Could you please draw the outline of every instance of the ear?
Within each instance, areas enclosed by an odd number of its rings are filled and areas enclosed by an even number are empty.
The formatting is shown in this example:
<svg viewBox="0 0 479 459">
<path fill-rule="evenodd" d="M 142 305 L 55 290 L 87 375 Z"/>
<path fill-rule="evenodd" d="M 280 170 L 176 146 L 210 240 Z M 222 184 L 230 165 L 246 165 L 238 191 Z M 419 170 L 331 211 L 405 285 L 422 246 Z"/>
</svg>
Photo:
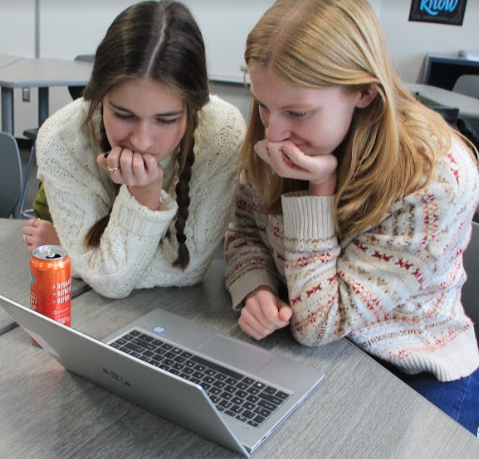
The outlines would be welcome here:
<svg viewBox="0 0 479 459">
<path fill-rule="evenodd" d="M 377 96 L 377 90 L 372 87 L 368 87 L 360 91 L 359 98 L 356 104 L 357 109 L 358 108 L 365 108 L 369 106 Z"/>
</svg>

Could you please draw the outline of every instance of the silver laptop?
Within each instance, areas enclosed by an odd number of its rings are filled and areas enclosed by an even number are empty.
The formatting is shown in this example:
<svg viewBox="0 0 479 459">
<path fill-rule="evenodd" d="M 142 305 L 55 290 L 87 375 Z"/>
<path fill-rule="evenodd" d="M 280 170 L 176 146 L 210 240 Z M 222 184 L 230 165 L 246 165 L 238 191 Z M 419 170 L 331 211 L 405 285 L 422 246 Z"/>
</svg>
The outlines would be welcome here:
<svg viewBox="0 0 479 459">
<path fill-rule="evenodd" d="M 194 322 L 163 310 L 156 309 L 125 327 L 103 342 L 70 328 L 0 295 L 0 304 L 13 319 L 66 369 L 138 405 L 217 443 L 248 457 L 319 383 L 324 376 L 323 372 L 241 341 L 217 334 Z"/>
</svg>

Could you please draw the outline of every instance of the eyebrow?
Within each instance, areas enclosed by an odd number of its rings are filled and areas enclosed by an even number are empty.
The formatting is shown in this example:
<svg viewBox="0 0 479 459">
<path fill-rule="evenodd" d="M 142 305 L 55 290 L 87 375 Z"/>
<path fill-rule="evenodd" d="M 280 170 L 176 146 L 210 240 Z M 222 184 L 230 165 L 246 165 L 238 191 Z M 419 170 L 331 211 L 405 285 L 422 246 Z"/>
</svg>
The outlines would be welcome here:
<svg viewBox="0 0 479 459">
<path fill-rule="evenodd" d="M 169 117 L 176 116 L 182 114 L 183 114 L 184 110 L 180 109 L 181 110 L 175 110 L 168 112 L 158 113 L 154 116 L 165 117 Z M 134 114 L 134 112 L 128 109 L 114 103 L 110 101 L 108 101 L 109 105 L 110 105 L 117 110 L 127 112 L 133 114 Z"/>
<path fill-rule="evenodd" d="M 309 104 L 302 105 L 298 104 L 292 104 L 281 107 L 280 106 L 280 110 L 299 111 L 306 111 L 314 108 L 313 105 Z M 250 87 L 249 91 L 250 95 L 255 99 L 257 103 L 266 107 L 266 105 L 259 100 L 254 94 Z"/>
</svg>

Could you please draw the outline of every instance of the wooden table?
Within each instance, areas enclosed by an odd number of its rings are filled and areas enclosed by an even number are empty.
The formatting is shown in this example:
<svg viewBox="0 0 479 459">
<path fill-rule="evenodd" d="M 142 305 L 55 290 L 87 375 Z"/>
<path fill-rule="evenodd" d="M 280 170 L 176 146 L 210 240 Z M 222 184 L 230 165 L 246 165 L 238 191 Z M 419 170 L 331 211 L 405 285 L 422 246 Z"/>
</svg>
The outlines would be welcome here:
<svg viewBox="0 0 479 459">
<path fill-rule="evenodd" d="M 38 128 L 49 115 L 49 87 L 56 86 L 84 86 L 88 83 L 93 65 L 93 63 L 66 59 L 35 58 L 37 59 L 20 59 L 0 69 L 0 78 L 2 109 L 2 130 L 13 135 L 14 131 L 14 103 L 13 92 L 15 88 L 34 87 L 39 88 L 38 103 Z"/>
<path fill-rule="evenodd" d="M 479 455 L 479 440 L 403 383 L 346 339 L 317 348 L 302 347 L 293 340 L 288 330 L 283 330 L 256 344 L 278 353 L 324 370 L 327 376 L 307 399 L 271 436 L 254 454 L 253 458 L 392 459 L 477 459 Z M 146 411 L 66 371 L 44 351 L 33 344 L 30 338 L 20 327 L 0 336 L 0 449 L 3 457 L 14 459 L 159 458 L 237 458 L 241 456 Z M 217 259 L 211 266 L 203 283 L 187 288 L 163 288 L 134 291 L 128 298 L 116 301 L 104 298 L 92 291 L 73 299 L 72 315 L 74 327 L 95 337 L 102 338 L 157 306 L 204 324 L 224 334 L 252 342 L 237 326 L 237 314 L 231 310 L 229 294 L 223 288 L 224 263 Z"/>
<path fill-rule="evenodd" d="M 29 266 L 30 254 L 26 249 L 22 239 L 22 230 L 26 223 L 26 220 L 0 218 L 0 292 L 4 295 L 22 304 L 30 305 L 30 289 L 31 275 Z M 14 323 L 8 314 L 0 306 L 0 335 L 11 328 Z M 87 286 L 84 282 L 78 279 L 72 279 L 72 293 Z"/>
</svg>

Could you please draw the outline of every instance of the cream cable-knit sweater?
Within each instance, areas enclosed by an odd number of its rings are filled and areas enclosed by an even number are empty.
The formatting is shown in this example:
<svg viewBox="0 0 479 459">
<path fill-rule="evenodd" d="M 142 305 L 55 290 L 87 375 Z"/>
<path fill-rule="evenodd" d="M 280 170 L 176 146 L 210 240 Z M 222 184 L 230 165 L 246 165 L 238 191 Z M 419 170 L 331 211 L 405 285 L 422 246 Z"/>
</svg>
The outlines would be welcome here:
<svg viewBox="0 0 479 459">
<path fill-rule="evenodd" d="M 455 142 L 447 156 L 438 159 L 434 177 L 428 185 L 392 206 L 379 224 L 357 237 L 339 241 L 333 225 L 333 198 L 310 197 L 300 193 L 284 195 L 282 199 L 283 215 L 267 215 L 257 189 L 242 177 L 234 222 L 227 233 L 226 252 L 228 261 L 226 280 L 235 307 L 241 304 L 246 295 L 263 284 L 277 291 L 279 280 L 286 283 L 293 314 L 291 325 L 292 333 L 300 343 L 311 346 L 327 343 L 347 336 L 363 350 L 397 366 L 407 373 L 431 372 L 441 381 L 453 380 L 471 374 L 479 365 L 478 347 L 472 322 L 465 314 L 461 302 L 461 288 L 466 278 L 461 257 L 470 239 L 471 220 L 479 198 L 479 180 L 477 166 L 463 146 Z"/>
<path fill-rule="evenodd" d="M 80 277 L 100 294 L 113 298 L 126 297 L 133 289 L 160 286 L 185 286 L 200 282 L 221 242 L 230 217 L 238 180 L 237 158 L 245 132 L 245 124 L 241 114 L 235 107 L 215 96 L 211 96 L 210 101 L 201 111 L 195 137 L 195 159 L 189 184 L 191 201 L 185 229 L 186 241 L 190 254 L 190 263 L 184 271 L 171 265 L 179 253 L 174 224 L 177 207 L 174 190 L 177 180 L 174 161 L 166 161 L 162 195 L 162 211 L 152 211 L 138 203 L 123 184 L 115 200 L 114 185 L 109 176 L 97 163 L 97 156 L 80 129 L 88 106 L 81 98 L 58 111 L 44 123 L 38 135 L 37 148 L 38 178 L 43 181 L 51 215 L 61 243 L 71 257 L 73 275 Z M 86 248 L 84 244 L 85 235 L 96 222 L 111 210 L 111 217 L 98 248 Z"/>
</svg>

